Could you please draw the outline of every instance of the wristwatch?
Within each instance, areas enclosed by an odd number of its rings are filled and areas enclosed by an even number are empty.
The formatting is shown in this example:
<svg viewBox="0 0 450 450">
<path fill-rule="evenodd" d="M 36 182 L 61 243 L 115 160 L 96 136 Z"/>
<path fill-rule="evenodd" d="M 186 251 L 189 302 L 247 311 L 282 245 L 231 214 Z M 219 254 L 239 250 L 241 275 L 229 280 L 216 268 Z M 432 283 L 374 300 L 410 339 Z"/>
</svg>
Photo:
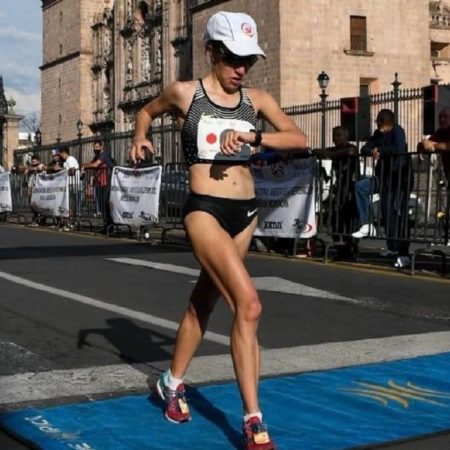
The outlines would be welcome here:
<svg viewBox="0 0 450 450">
<path fill-rule="evenodd" d="M 253 147 L 257 147 L 261 145 L 262 139 L 262 131 L 260 130 L 250 130 L 255 133 L 255 141 L 251 144 L 249 144 Z"/>
</svg>

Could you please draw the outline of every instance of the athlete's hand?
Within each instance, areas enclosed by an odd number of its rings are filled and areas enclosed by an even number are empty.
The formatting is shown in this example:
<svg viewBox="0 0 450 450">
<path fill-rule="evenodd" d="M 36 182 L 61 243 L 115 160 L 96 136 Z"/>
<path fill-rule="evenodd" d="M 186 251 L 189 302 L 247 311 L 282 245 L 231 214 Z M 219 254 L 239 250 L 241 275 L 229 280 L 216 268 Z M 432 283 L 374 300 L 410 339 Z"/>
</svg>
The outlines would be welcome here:
<svg viewBox="0 0 450 450">
<path fill-rule="evenodd" d="M 132 142 L 132 145 L 130 149 L 129 154 L 130 159 L 133 163 L 137 163 L 140 160 L 146 159 L 146 153 L 149 152 L 154 155 L 155 153 L 155 149 L 151 141 L 146 139 L 138 139 L 134 138 Z"/>
<path fill-rule="evenodd" d="M 237 153 L 241 150 L 243 144 L 252 144 L 255 139 L 255 133 L 251 132 L 244 132 L 229 130 L 222 134 L 221 139 L 221 152 L 226 155 L 232 156 Z M 252 154 L 255 150 L 252 146 Z"/>
</svg>

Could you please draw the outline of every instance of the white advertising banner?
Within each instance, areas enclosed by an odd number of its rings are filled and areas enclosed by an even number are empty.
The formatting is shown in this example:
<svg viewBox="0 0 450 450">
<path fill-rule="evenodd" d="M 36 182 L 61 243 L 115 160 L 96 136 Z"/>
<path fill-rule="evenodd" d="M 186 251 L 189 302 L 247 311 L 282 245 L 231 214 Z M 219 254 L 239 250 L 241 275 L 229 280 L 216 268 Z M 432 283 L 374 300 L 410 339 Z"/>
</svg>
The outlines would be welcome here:
<svg viewBox="0 0 450 450">
<path fill-rule="evenodd" d="M 111 212 L 114 223 L 140 226 L 152 224 L 158 222 L 159 212 L 159 204 L 161 180 L 162 169 L 161 165 L 152 167 L 138 169 L 119 167 L 115 167 L 112 174 L 110 198 Z"/>
<path fill-rule="evenodd" d="M 285 238 L 310 238 L 316 234 L 315 204 L 315 181 L 317 169 L 317 162 L 314 158 L 296 159 L 285 162 L 281 161 L 275 164 L 261 167 L 252 166 L 255 183 L 258 212 L 258 225 L 255 232 L 255 236 L 269 236 Z"/>
<path fill-rule="evenodd" d="M 53 174 L 37 174 L 35 178 L 31 196 L 31 206 L 33 210 L 45 216 L 62 217 L 69 217 L 69 181 L 68 170 L 63 170 Z"/>
<path fill-rule="evenodd" d="M 0 213 L 9 212 L 13 211 L 12 210 L 11 186 L 10 179 L 10 172 L 2 172 L 0 175 Z"/>
</svg>

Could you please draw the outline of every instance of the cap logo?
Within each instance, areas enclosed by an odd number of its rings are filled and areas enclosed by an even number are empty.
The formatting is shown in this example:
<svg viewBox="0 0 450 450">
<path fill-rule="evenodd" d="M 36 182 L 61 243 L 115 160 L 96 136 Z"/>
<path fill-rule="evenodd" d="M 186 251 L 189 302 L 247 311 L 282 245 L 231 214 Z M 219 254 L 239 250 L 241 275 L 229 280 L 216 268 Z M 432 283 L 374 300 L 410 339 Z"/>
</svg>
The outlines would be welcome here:
<svg viewBox="0 0 450 450">
<path fill-rule="evenodd" d="M 242 32 L 246 35 L 250 37 L 252 37 L 254 36 L 254 32 L 253 28 L 251 24 L 243 22 L 241 26 Z"/>
</svg>

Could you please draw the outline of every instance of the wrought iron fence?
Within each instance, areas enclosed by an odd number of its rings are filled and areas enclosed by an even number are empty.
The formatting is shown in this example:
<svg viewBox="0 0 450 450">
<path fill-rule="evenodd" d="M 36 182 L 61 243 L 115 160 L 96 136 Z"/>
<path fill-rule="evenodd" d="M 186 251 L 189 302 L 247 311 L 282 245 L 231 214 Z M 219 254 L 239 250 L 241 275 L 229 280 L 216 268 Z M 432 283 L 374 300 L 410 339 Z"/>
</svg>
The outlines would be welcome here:
<svg viewBox="0 0 450 450">
<path fill-rule="evenodd" d="M 421 88 L 409 89 L 400 89 L 401 83 L 395 78 L 392 91 L 371 95 L 369 99 L 370 103 L 371 118 L 374 119 L 381 109 L 388 108 L 393 110 L 397 118 L 398 123 L 405 129 L 409 151 L 414 151 L 417 143 L 422 139 L 423 107 L 423 92 Z M 313 148 L 321 147 L 322 125 L 322 114 L 325 114 L 325 146 L 332 146 L 332 131 L 333 127 L 340 125 L 340 100 L 331 100 L 322 102 L 284 108 L 284 110 L 306 135 L 308 139 L 308 145 Z M 173 117 L 168 115 L 152 126 L 151 138 L 157 150 L 158 161 L 162 164 L 183 162 L 179 127 Z M 99 137 L 87 137 L 66 142 L 50 144 L 29 149 L 15 151 L 15 164 L 24 166 L 28 163 L 32 154 L 39 155 L 43 163 L 49 162 L 51 158 L 51 150 L 67 146 L 80 163 L 90 162 L 93 158 L 93 142 Z M 128 153 L 131 143 L 133 132 L 125 132 L 108 134 L 101 136 L 107 150 L 119 165 L 128 165 Z M 261 128 L 268 131 L 272 127 L 267 123 L 262 122 Z M 371 132 L 376 124 L 372 119 Z"/>
</svg>

